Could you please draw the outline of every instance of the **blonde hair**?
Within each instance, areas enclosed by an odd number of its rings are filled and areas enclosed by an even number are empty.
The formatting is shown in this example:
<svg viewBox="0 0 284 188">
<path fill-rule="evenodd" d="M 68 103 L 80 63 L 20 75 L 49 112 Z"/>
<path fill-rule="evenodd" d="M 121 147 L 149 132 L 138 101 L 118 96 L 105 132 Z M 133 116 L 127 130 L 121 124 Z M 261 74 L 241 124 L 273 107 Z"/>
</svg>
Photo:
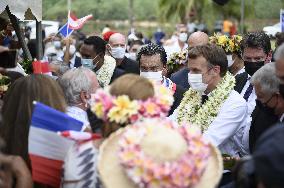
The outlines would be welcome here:
<svg viewBox="0 0 284 188">
<path fill-rule="evenodd" d="M 123 76 L 122 76 L 113 82 L 110 87 L 110 93 L 115 96 L 126 95 L 132 100 L 145 100 L 149 98 L 154 96 L 155 93 L 153 84 L 147 79 L 134 74 L 128 74 Z M 109 135 L 117 130 L 122 127 L 126 126 L 125 124 L 107 123 L 105 123 L 102 127 L 102 133 L 103 137 L 108 137 Z"/>
<path fill-rule="evenodd" d="M 110 92 L 113 96 L 126 95 L 132 100 L 145 100 L 150 97 L 154 97 L 154 88 L 152 83 L 147 79 L 134 74 L 127 74 L 115 80 L 111 85 Z"/>
</svg>

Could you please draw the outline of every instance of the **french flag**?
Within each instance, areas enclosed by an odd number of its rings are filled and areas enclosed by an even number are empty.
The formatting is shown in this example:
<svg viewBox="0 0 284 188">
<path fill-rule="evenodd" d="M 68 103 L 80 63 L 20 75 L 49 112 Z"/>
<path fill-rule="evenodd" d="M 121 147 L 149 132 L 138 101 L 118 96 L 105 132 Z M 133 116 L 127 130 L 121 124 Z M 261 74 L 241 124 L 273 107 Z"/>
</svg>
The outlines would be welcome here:
<svg viewBox="0 0 284 188">
<path fill-rule="evenodd" d="M 77 120 L 72 118 L 65 114 L 45 105 L 38 102 L 35 102 L 34 108 L 32 116 L 30 129 L 29 134 L 29 155 L 31 160 L 32 170 L 32 175 L 33 181 L 53 187 L 60 187 L 60 183 L 62 174 L 62 167 L 64 159 L 68 150 L 75 142 L 71 140 L 58 135 L 58 132 L 67 131 L 71 130 L 74 131 L 81 131 L 83 127 L 83 123 Z"/>
<path fill-rule="evenodd" d="M 79 19 L 73 14 L 69 11 L 68 14 L 68 20 L 66 24 L 62 26 L 59 30 L 59 34 L 60 33 L 65 37 L 67 37 L 71 35 L 74 30 L 78 30 L 81 29 L 86 22 L 93 17 L 92 14 L 91 14 Z"/>
</svg>

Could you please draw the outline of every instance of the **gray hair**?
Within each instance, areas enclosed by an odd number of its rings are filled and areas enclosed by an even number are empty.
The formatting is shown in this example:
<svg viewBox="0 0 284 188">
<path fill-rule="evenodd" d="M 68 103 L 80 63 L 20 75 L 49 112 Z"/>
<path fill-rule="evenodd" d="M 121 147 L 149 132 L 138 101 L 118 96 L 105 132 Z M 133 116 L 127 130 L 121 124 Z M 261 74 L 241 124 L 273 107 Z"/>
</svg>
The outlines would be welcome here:
<svg viewBox="0 0 284 188">
<path fill-rule="evenodd" d="M 265 64 L 263 67 L 262 67 L 256 72 L 254 74 L 251 78 L 251 84 L 255 85 L 256 83 L 260 84 L 262 92 L 266 93 L 271 94 L 271 95 L 276 93 L 279 92 L 279 88 L 280 82 L 279 78 L 277 77 L 275 73 L 276 71 L 274 62 L 273 62 Z"/>
<path fill-rule="evenodd" d="M 277 61 L 281 59 L 284 59 L 284 42 L 283 44 L 279 46 L 276 50 L 276 51 L 274 55 L 274 59 Z"/>
<path fill-rule="evenodd" d="M 83 67 L 78 67 L 80 68 L 74 68 L 67 71 L 58 81 L 58 82 L 62 88 L 65 95 L 66 100 L 69 106 L 70 105 L 75 105 L 81 102 L 80 99 L 80 95 L 82 91 L 84 91 L 88 93 L 91 93 L 93 88 L 92 87 L 92 81 L 88 75 L 91 74 L 88 72 L 92 71 L 87 68 Z"/>
</svg>

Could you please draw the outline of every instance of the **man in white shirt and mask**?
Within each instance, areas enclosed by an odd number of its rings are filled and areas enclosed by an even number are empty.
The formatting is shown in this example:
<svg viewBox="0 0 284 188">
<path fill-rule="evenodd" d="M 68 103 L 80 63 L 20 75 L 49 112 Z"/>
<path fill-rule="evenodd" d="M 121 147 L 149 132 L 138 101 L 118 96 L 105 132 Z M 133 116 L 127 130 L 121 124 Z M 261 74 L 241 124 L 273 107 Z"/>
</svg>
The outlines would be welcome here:
<svg viewBox="0 0 284 188">
<path fill-rule="evenodd" d="M 184 122 L 188 122 L 199 127 L 202 131 L 205 137 L 221 150 L 222 154 L 228 154 L 232 156 L 242 156 L 242 147 L 243 131 L 247 114 L 247 106 L 245 100 L 235 90 L 234 92 L 235 79 L 228 71 L 228 64 L 226 55 L 223 49 L 211 44 L 206 45 L 197 46 L 189 50 L 188 59 L 188 67 L 190 72 L 188 76 L 188 80 L 191 88 L 184 94 L 184 97 L 179 107 L 174 112 L 170 118 L 180 123 Z"/>
<path fill-rule="evenodd" d="M 116 61 L 116 68 L 118 68 L 122 70 L 126 73 L 130 73 L 139 74 L 139 67 L 137 62 L 131 59 L 126 57 L 126 37 L 123 35 L 119 33 L 115 33 L 111 35 L 109 39 L 109 43 L 107 45 L 107 49 L 110 54 Z"/>
<path fill-rule="evenodd" d="M 76 55 L 76 48 L 73 44 L 69 46 L 69 59 L 69 63 L 68 64 L 70 68 L 74 68 L 75 67 L 77 68 L 81 66 L 82 65 L 81 62 L 81 58 Z M 68 47 L 64 46 L 63 49 L 64 55 L 66 54 L 66 48 L 68 48 Z M 62 61 L 64 60 L 64 56 L 63 55 L 60 59 Z"/>
<path fill-rule="evenodd" d="M 140 49 L 137 58 L 140 68 L 140 76 L 147 78 L 151 80 L 160 84 L 162 84 L 169 89 L 174 93 L 174 102 L 169 113 L 169 115 L 178 107 L 182 99 L 185 90 L 181 87 L 172 82 L 170 79 L 165 77 L 165 73 L 167 58 L 166 52 L 165 52 L 164 48 L 156 44 L 152 43 L 149 44 L 144 46 Z"/>
<path fill-rule="evenodd" d="M 168 46 L 164 46 L 165 49 L 167 54 L 167 57 L 170 58 L 172 54 L 177 52 L 178 53 L 182 51 L 187 49 L 188 47 L 187 41 L 188 39 L 188 34 L 187 27 L 184 25 L 180 25 L 177 30 L 177 35 L 178 35 L 177 39 L 172 45 Z"/>
<path fill-rule="evenodd" d="M 80 67 L 75 69 L 71 69 L 64 74 L 63 75 L 58 81 L 63 90 L 68 105 L 67 110 L 67 114 L 72 117 L 84 123 L 84 126 L 90 128 L 90 125 L 86 110 L 87 111 L 89 107 L 90 109 L 90 104 L 92 103 L 91 99 L 91 95 L 95 93 L 95 92 L 99 87 L 99 86 L 95 73 L 89 69 L 84 67 Z"/>
<path fill-rule="evenodd" d="M 242 41 L 241 48 L 242 54 L 242 58 L 244 62 L 245 70 L 246 72 L 238 75 L 237 77 L 245 77 L 241 79 L 247 79 L 242 89 L 241 94 L 247 102 L 248 108 L 248 112 L 247 127 L 244 134 L 248 134 L 245 132 L 249 131 L 249 139 L 250 151 L 253 151 L 255 144 L 259 137 L 262 133 L 262 127 L 266 127 L 270 126 L 273 121 L 278 117 L 273 114 L 267 112 L 264 106 L 260 102 L 257 106 L 256 99 L 257 98 L 254 86 L 250 82 L 251 76 L 253 76 L 256 71 L 266 64 L 271 62 L 272 55 L 270 39 L 268 35 L 263 32 L 253 32 L 245 35 Z"/>
<path fill-rule="evenodd" d="M 188 72 L 189 72 L 187 67 L 186 67 L 172 74 L 170 78 L 172 81 L 178 85 L 179 85 L 186 89 L 189 89 L 188 78 Z M 203 32 L 199 31 L 198 31 L 191 34 L 188 39 L 188 46 L 190 47 L 194 47 L 200 45 L 204 45 L 209 43 L 209 38 L 207 34 Z"/>
</svg>

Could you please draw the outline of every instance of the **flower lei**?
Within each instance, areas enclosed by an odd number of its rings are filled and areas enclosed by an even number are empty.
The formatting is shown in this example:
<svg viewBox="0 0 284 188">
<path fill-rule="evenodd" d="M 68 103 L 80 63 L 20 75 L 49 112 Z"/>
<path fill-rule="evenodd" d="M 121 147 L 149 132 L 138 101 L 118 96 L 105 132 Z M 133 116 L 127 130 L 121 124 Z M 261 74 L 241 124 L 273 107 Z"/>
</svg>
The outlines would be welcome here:
<svg viewBox="0 0 284 188">
<path fill-rule="evenodd" d="M 234 88 L 235 84 L 235 78 L 228 71 L 220 83 L 216 86 L 218 87 L 212 91 L 208 100 L 201 106 L 201 96 L 199 92 L 195 91 L 190 88 L 184 95 L 184 97 L 180 105 L 177 109 L 177 119 L 179 123 L 183 122 L 183 121 L 200 126 L 202 132 L 206 131 L 212 122 L 216 117 L 222 104 L 228 97 L 231 92 Z"/>
<path fill-rule="evenodd" d="M 241 46 L 242 36 L 238 35 L 235 35 L 230 38 L 228 36 L 224 35 L 220 35 L 214 34 L 214 36 L 209 37 L 209 41 L 221 47 L 225 50 L 226 53 L 239 53 L 241 50 Z"/>
<path fill-rule="evenodd" d="M 102 87 L 106 87 L 110 83 L 114 70 L 116 66 L 116 60 L 111 57 L 106 55 L 105 57 L 104 55 L 104 63 L 100 69 L 98 70 L 97 74 L 97 78 L 101 86 Z"/>
<path fill-rule="evenodd" d="M 9 77 L 5 76 L 4 77 L 1 73 L 0 75 L 0 91 L 4 92 L 7 91 L 9 86 L 11 82 Z"/>
<path fill-rule="evenodd" d="M 187 55 L 188 49 L 186 49 L 180 52 L 176 52 L 172 54 L 170 58 L 167 62 L 167 66 L 170 71 L 174 71 L 178 70 L 178 69 L 186 64 L 187 60 Z"/>
<path fill-rule="evenodd" d="M 113 96 L 109 93 L 108 88 L 104 90 L 102 89 L 98 90 L 94 96 L 94 103 L 95 105 L 91 107 L 92 112 L 96 114 L 96 116 L 106 122 L 114 122 L 120 124 L 133 123 L 145 117 L 151 117 L 149 118 L 158 117 L 166 117 L 174 100 L 173 97 L 173 92 L 162 85 L 154 84 L 155 95 L 151 98 L 149 98 L 145 101 L 141 100 L 133 100 L 131 101 L 127 95 Z"/>
<path fill-rule="evenodd" d="M 143 125 L 132 126 L 132 129 L 129 129 L 124 133 L 119 141 L 119 155 L 120 162 L 126 171 L 126 173 L 132 181 L 141 187 L 162 187 L 166 188 L 179 187 L 194 187 L 199 181 L 206 167 L 210 153 L 210 149 L 208 143 L 203 140 L 201 134 L 197 131 L 193 132 L 186 129 L 186 125 L 182 126 L 176 126 L 171 121 L 165 120 L 162 125 L 179 132 L 186 142 L 187 146 L 187 151 L 176 160 L 174 161 L 168 161 L 159 163 L 154 159 L 146 155 L 141 148 L 141 143 L 144 137 L 153 131 L 154 124 L 151 122 L 143 122 Z"/>
</svg>

